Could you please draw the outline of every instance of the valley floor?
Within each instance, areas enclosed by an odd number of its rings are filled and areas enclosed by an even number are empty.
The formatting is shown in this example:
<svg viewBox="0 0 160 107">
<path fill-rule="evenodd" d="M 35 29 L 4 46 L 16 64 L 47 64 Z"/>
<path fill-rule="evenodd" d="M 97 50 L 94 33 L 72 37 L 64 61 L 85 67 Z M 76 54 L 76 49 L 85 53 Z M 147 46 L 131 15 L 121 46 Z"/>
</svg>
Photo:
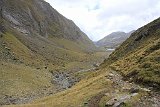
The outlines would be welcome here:
<svg viewBox="0 0 160 107">
<path fill-rule="evenodd" d="M 83 79 L 86 75 L 90 74 L 90 71 L 94 70 L 96 66 L 97 66 L 104 60 L 106 56 L 108 56 L 110 52 L 95 52 L 97 53 L 88 54 L 84 54 L 83 61 L 79 60 L 73 62 L 67 63 L 63 67 L 59 67 L 53 66 L 53 68 L 48 68 L 50 67 L 44 68 L 37 68 L 33 66 L 22 64 L 24 63 L 19 63 L 8 61 L 0 61 L 0 69 L 1 67 L 0 74 L 1 72 L 0 79 L 0 87 L 1 85 L 0 92 L 0 105 L 1 105 L 24 104 L 29 103 L 35 100 L 35 99 L 39 99 L 44 97 L 53 95 L 58 92 L 65 91 L 63 90 L 69 89 L 78 82 Z"/>
<path fill-rule="evenodd" d="M 88 71 L 91 73 L 73 87 L 69 89 L 42 99 L 35 101 L 34 102 L 30 104 L 22 105 L 9 106 L 10 107 L 159 107 L 160 103 L 160 93 L 158 92 L 152 91 L 149 87 L 145 88 L 128 81 L 124 81 L 121 75 L 115 71 L 114 71 L 109 68 L 105 68 L 107 69 L 100 70 Z M 8 106 L 4 106 L 4 107 L 8 107 Z"/>
</svg>

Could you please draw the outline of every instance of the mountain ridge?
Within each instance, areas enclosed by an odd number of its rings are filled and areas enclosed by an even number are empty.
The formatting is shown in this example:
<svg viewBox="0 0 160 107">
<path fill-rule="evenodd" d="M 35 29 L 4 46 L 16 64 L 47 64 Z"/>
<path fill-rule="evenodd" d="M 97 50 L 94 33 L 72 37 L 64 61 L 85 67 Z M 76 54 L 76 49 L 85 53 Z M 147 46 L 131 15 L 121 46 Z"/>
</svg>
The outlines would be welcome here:
<svg viewBox="0 0 160 107">
<path fill-rule="evenodd" d="M 114 32 L 108 35 L 95 43 L 97 46 L 101 47 L 116 48 L 128 38 L 134 31 L 131 31 L 127 33 L 120 31 L 116 31 L 118 32 Z"/>
<path fill-rule="evenodd" d="M 1 11 L 1 17 L 6 20 L 4 20 L 2 21 L 7 28 L 7 29 L 10 28 L 18 31 L 25 35 L 36 35 L 36 34 L 40 35 L 44 37 L 52 36 L 60 38 L 64 38 L 70 40 L 76 40 L 77 42 L 80 41 L 84 43 L 89 43 L 88 45 L 92 46 L 93 48 L 93 45 L 91 41 L 74 23 L 74 22 L 66 18 L 60 14 L 54 9 L 48 3 L 43 0 L 31 0 L 27 2 L 23 0 L 22 0 L 18 2 L 20 3 L 16 4 L 17 0 L 13 1 L 2 0 L 1 3 L 3 5 Z M 40 11 L 37 10 L 42 10 Z"/>
</svg>

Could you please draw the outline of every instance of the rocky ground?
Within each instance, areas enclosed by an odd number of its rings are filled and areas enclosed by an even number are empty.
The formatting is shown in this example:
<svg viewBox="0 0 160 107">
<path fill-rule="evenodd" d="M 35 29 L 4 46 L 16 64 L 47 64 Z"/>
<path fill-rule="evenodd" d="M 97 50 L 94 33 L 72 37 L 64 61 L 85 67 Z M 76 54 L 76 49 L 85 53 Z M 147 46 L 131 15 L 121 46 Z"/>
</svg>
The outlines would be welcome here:
<svg viewBox="0 0 160 107">
<path fill-rule="evenodd" d="M 111 91 L 106 91 L 102 92 L 97 95 L 92 97 L 86 104 L 87 106 L 92 107 L 99 107 L 99 104 L 101 100 L 104 96 L 106 96 L 110 97 L 109 100 L 106 101 L 105 106 L 108 107 L 126 107 L 130 106 L 139 107 L 159 107 L 160 105 L 160 93 L 150 90 L 150 88 L 145 88 L 133 83 L 128 81 L 124 81 L 122 76 L 115 71 L 112 71 L 112 69 L 108 75 L 106 75 L 106 79 L 107 79 L 113 82 L 113 90 Z"/>
<path fill-rule="evenodd" d="M 25 104 L 31 102 L 36 99 L 39 99 L 43 97 L 53 95 L 58 92 L 63 91 L 70 88 L 78 82 L 80 81 L 80 78 L 75 77 L 74 75 L 69 73 L 65 71 L 50 71 L 51 75 L 52 73 L 52 78 L 51 82 L 53 85 L 52 87 L 52 85 L 48 87 L 44 87 L 37 91 L 37 90 L 32 92 L 29 94 L 25 96 L 15 96 L 5 95 L 5 96 L 1 98 L 0 96 L 0 100 L 1 99 L 3 103 L 0 102 L 0 105 L 4 105 L 19 104 Z M 95 69 L 94 67 L 93 69 L 89 69 L 77 71 L 78 72 L 89 72 L 94 69 Z"/>
<path fill-rule="evenodd" d="M 51 75 L 53 75 L 51 83 L 53 84 L 53 86 L 47 87 L 45 87 L 37 91 L 37 90 L 32 92 L 29 94 L 25 96 L 12 96 L 6 95 L 2 98 L 0 98 L 1 99 L 3 100 L 3 103 L 0 103 L 0 105 L 4 105 L 17 104 L 23 104 L 31 102 L 36 99 L 37 99 L 47 96 L 52 95 L 56 93 L 67 89 L 73 87 L 71 86 L 75 85 L 76 82 L 78 82 L 77 78 L 76 78 L 72 76 L 68 73 L 64 72 L 55 72 L 55 73 Z"/>
</svg>

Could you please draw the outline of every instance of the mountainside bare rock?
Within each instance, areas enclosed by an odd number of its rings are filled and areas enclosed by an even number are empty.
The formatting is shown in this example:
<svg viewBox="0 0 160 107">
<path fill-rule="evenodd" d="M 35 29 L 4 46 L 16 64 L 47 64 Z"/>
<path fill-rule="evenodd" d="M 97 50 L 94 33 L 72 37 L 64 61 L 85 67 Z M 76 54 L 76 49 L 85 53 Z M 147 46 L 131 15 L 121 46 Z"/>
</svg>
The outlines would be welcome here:
<svg viewBox="0 0 160 107">
<path fill-rule="evenodd" d="M 0 19 L 3 26 L 6 30 L 13 30 L 14 32 L 18 32 L 26 36 L 32 36 L 38 35 L 46 38 L 51 37 L 64 38 L 68 40 L 80 42 L 87 45 L 85 46 L 89 49 L 93 48 L 94 46 L 92 42 L 87 36 L 87 35 L 80 30 L 75 24 L 74 22 L 66 18 L 59 13 L 53 8 L 51 7 L 49 3 L 48 3 L 43 0 L 11 0 L 1 0 L 1 10 L 0 8 L 1 14 Z M 2 31 L 2 27 L 0 27 L 1 29 Z"/>
</svg>

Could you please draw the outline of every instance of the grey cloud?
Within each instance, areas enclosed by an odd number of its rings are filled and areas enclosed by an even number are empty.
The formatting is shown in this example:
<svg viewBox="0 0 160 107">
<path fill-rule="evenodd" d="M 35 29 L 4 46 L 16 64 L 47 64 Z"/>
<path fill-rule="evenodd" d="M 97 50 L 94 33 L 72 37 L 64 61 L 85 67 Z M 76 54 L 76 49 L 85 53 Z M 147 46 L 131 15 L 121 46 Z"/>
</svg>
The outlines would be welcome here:
<svg viewBox="0 0 160 107">
<path fill-rule="evenodd" d="M 157 18 L 160 16 L 160 0 L 122 0 L 124 1 L 116 0 L 45 0 L 51 3 L 51 5 L 68 18 L 72 20 L 94 41 L 102 38 L 110 33 L 114 31 L 120 30 L 122 31 L 129 32 L 130 30 L 134 30 L 140 27 Z"/>
</svg>

